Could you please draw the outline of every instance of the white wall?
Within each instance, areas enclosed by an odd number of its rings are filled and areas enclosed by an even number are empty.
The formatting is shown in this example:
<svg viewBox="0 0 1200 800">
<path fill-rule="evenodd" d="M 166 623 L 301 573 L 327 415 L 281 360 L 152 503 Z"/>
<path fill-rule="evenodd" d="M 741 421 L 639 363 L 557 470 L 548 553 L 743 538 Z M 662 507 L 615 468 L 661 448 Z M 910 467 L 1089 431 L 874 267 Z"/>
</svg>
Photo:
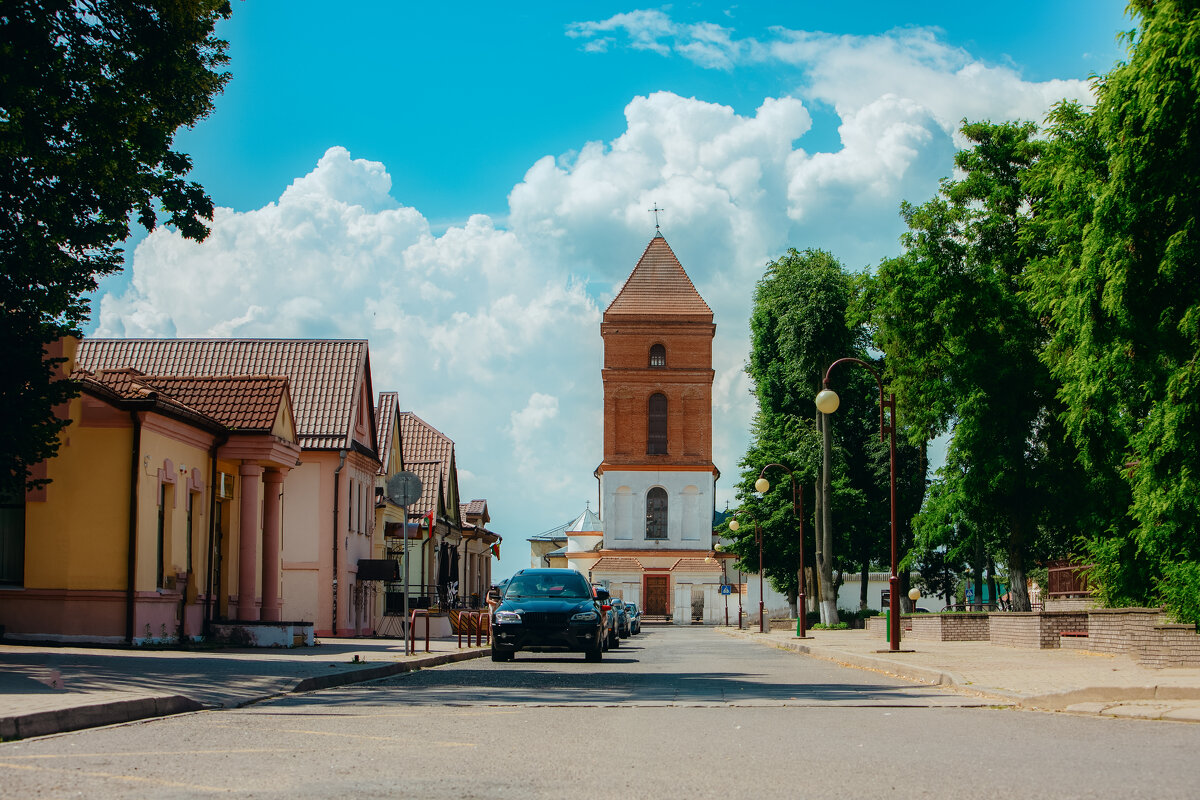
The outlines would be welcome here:
<svg viewBox="0 0 1200 800">
<path fill-rule="evenodd" d="M 715 480 L 711 472 L 655 471 L 628 471 L 610 470 L 601 475 L 602 513 L 605 529 L 605 547 L 611 549 L 708 549 L 711 541 L 711 525 Z M 664 489 L 668 497 L 668 512 L 667 539 L 645 539 L 646 496 L 649 489 L 657 486 Z"/>
</svg>

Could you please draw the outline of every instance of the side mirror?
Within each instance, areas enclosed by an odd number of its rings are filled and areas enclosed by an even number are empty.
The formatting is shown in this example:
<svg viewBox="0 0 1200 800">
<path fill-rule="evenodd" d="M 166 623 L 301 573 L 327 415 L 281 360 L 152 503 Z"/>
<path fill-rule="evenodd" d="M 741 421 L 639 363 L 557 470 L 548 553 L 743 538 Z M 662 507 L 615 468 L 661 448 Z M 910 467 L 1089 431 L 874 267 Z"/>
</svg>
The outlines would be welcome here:
<svg viewBox="0 0 1200 800">
<path fill-rule="evenodd" d="M 607 590 L 598 588 L 595 591 L 595 598 L 602 603 L 610 598 L 610 594 Z"/>
<path fill-rule="evenodd" d="M 487 591 L 487 600 L 497 602 L 501 600 L 499 589 L 494 588 Z"/>
</svg>

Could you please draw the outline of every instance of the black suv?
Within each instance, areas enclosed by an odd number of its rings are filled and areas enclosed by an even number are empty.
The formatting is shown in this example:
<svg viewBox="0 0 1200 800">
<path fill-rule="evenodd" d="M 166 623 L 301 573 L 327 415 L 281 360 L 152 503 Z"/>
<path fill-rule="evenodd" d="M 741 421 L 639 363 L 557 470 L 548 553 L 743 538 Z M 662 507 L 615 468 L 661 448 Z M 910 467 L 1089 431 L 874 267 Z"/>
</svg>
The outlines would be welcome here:
<svg viewBox="0 0 1200 800">
<path fill-rule="evenodd" d="M 516 651 L 584 651 L 587 661 L 601 661 L 606 634 L 605 615 L 600 604 L 609 597 L 606 591 L 598 589 L 594 597 L 592 586 L 582 574 L 573 569 L 525 569 L 514 574 L 505 588 L 501 601 L 492 612 L 492 636 L 491 655 L 494 662 L 512 660 Z"/>
</svg>

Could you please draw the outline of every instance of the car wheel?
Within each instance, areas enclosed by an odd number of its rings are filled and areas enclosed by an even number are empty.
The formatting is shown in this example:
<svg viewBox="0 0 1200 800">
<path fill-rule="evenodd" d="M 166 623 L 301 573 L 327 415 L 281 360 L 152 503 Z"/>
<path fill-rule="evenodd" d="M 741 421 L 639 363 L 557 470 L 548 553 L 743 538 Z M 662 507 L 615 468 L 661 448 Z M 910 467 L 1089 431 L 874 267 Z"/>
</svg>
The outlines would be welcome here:
<svg viewBox="0 0 1200 800">
<path fill-rule="evenodd" d="M 612 637 L 611 644 L 611 648 L 616 649 L 620 647 L 620 637 L 614 632 Z"/>
<path fill-rule="evenodd" d="M 604 648 L 602 644 L 598 644 L 595 648 L 589 649 L 585 651 L 585 660 L 589 662 L 598 662 L 602 661 Z"/>
<path fill-rule="evenodd" d="M 504 650 L 493 648 L 491 651 L 491 660 L 494 662 L 503 662 L 513 660 L 515 656 L 515 652 L 508 650 Z"/>
</svg>

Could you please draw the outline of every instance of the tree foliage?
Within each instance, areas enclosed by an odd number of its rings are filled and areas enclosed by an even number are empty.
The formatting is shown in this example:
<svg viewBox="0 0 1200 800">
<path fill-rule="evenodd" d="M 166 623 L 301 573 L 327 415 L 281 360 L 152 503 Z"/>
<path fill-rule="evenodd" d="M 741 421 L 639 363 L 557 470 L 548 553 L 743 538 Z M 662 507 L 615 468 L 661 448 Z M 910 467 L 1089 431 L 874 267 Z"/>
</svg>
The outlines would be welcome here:
<svg viewBox="0 0 1200 800">
<path fill-rule="evenodd" d="M 955 464 L 953 492 L 961 496 L 956 506 L 971 513 L 973 526 L 979 529 L 1000 525 L 1016 608 L 1029 609 L 1023 570 L 1028 559 L 1037 553 L 1043 530 L 1056 525 L 1060 487 L 1076 480 L 1071 449 L 1064 447 L 1058 426 L 1057 388 L 1040 356 L 1046 336 L 1043 324 L 1022 291 L 1027 267 L 1044 253 L 1045 239 L 1030 222 L 1033 200 L 1021 181 L 1046 147 L 1029 123 L 968 123 L 961 130 L 972 146 L 955 156 L 961 179 L 944 181 L 939 196 L 920 206 L 904 205 L 902 213 L 910 229 L 903 239 L 904 254 L 883 262 L 864 293 L 864 305 L 875 325 L 877 345 L 887 354 L 887 367 L 912 437 L 926 437 L 952 431 L 947 460 Z"/>
<path fill-rule="evenodd" d="M 1187 588 L 1200 585 L 1200 229 L 1200 148 L 1200 8 L 1194 0 L 1133 0 L 1131 8 L 1139 18 L 1127 60 L 1098 82 L 1094 112 L 1064 105 L 1052 119 L 1052 157 L 1036 177 L 1043 195 L 1045 224 L 1055 235 L 1057 247 L 1043 260 L 1031 286 L 1039 311 L 1052 321 L 1053 337 L 1043 359 L 1061 385 L 1063 420 L 1098 485 L 1117 488 L 1118 512 L 1087 544 L 1095 566 L 1091 577 L 1107 602 L 1118 604 L 1165 602 L 1180 618 L 1200 622 L 1200 594 Z"/>
<path fill-rule="evenodd" d="M 214 35 L 215 23 L 231 14 L 227 0 L 175 0 L 163 3 L 128 0 L 8 0 L 0 17 L 0 307 L 0 341 L 4 341 L 6 368 L 0 387 L 0 411 L 8 431 L 0 448 L 0 489 L 19 491 L 27 484 L 30 467 L 57 451 L 57 435 L 65 423 L 55 418 L 51 408 L 74 395 L 70 382 L 55 379 L 55 364 L 46 358 L 46 344 L 78 330 L 88 313 L 86 293 L 97 288 L 97 277 L 121 269 L 122 243 L 129 235 L 131 219 L 152 230 L 160 213 L 186 237 L 201 241 L 208 232 L 203 220 L 212 218 L 212 204 L 199 185 L 184 179 L 192 164 L 187 156 L 171 148 L 176 129 L 192 125 L 212 110 L 212 96 L 225 85 L 226 44 Z"/>
</svg>

